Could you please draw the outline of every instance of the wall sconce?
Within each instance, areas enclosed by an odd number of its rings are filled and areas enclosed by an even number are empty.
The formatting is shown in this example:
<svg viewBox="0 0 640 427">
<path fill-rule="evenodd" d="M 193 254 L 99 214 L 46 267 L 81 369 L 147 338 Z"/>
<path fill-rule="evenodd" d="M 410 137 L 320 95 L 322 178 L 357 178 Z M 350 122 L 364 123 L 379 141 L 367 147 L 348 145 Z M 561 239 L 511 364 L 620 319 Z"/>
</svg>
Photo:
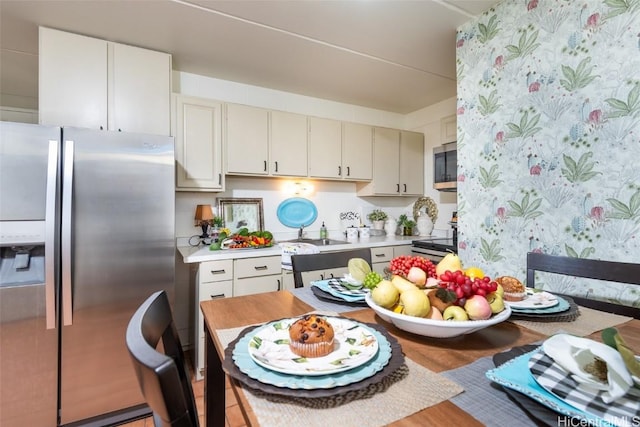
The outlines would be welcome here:
<svg viewBox="0 0 640 427">
<path fill-rule="evenodd" d="M 209 237 L 207 233 L 210 222 L 214 217 L 211 205 L 197 205 L 195 215 L 195 226 L 202 226 L 202 235 L 199 237 L 203 239 Z"/>
<path fill-rule="evenodd" d="M 285 193 L 290 195 L 301 196 L 305 197 L 310 196 L 313 192 L 314 188 L 312 184 L 308 182 L 304 181 L 295 181 L 293 182 L 287 182 L 284 189 Z"/>
</svg>

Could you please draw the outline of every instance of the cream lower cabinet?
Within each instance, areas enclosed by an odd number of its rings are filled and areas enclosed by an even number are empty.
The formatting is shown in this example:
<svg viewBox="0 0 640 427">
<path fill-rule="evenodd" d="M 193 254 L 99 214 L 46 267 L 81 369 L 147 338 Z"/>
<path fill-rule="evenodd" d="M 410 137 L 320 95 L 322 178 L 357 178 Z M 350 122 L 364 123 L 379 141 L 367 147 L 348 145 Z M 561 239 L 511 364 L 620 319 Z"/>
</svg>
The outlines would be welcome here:
<svg viewBox="0 0 640 427">
<path fill-rule="evenodd" d="M 208 300 L 229 297 L 233 296 L 233 260 L 223 260 L 219 261 L 209 261 L 200 263 L 196 278 L 196 294 L 195 320 L 196 338 L 194 341 L 194 362 L 196 379 L 199 380 L 203 379 L 205 361 L 204 356 L 205 340 L 203 315 L 200 309 L 200 302 Z"/>
<path fill-rule="evenodd" d="M 378 273 L 384 277 L 384 270 L 388 267 L 391 260 L 394 256 L 394 252 L 393 247 L 376 247 L 371 249 L 372 270 Z"/>
<path fill-rule="evenodd" d="M 233 295 L 237 296 L 268 292 L 282 290 L 282 273 L 281 264 L 282 260 L 281 256 L 264 257 L 239 259 L 234 260 L 234 286 Z"/>
<path fill-rule="evenodd" d="M 175 124 L 176 191 L 224 191 L 224 175 L 222 169 L 222 132 L 221 128 L 222 112 L 222 103 L 217 101 L 174 94 L 173 101 Z"/>
</svg>

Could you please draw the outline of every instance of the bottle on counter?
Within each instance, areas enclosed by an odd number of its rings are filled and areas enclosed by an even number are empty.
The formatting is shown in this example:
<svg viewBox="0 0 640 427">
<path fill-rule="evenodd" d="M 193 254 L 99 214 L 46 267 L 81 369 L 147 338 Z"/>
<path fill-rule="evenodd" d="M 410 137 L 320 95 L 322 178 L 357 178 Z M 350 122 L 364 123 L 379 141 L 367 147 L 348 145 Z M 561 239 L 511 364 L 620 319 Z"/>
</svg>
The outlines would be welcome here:
<svg viewBox="0 0 640 427">
<path fill-rule="evenodd" d="M 324 222 L 323 222 L 320 229 L 320 238 L 322 239 L 326 239 L 328 236 L 327 228 L 326 227 Z"/>
</svg>

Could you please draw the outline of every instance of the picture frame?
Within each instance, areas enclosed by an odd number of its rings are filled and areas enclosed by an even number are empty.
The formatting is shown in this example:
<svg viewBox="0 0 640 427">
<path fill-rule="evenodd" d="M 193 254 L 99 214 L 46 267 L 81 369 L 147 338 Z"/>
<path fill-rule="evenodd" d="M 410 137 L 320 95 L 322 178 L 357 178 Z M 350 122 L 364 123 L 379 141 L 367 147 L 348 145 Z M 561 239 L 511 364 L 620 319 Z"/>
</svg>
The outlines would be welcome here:
<svg viewBox="0 0 640 427">
<path fill-rule="evenodd" d="M 232 234 L 245 227 L 250 231 L 263 231 L 264 226 L 263 211 L 263 198 L 218 198 L 218 215 L 222 217 L 226 228 L 228 228 Z"/>
</svg>

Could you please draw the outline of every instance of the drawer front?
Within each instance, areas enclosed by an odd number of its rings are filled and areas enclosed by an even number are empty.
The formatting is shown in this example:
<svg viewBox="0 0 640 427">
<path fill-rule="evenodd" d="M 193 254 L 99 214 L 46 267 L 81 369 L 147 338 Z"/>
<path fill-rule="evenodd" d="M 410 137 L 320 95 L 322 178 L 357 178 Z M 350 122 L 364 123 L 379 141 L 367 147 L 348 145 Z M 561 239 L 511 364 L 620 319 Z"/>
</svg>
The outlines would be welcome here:
<svg viewBox="0 0 640 427">
<path fill-rule="evenodd" d="M 234 296 L 248 295 L 282 290 L 282 274 L 275 275 L 264 277 L 264 276 L 241 279 L 234 281 Z"/>
<path fill-rule="evenodd" d="M 198 298 L 199 302 L 214 299 L 224 298 L 233 296 L 233 281 L 229 280 L 230 281 L 204 283 L 200 284 Z M 198 302 L 197 308 L 198 330 L 198 338 L 204 338 L 204 318 Z"/>
<path fill-rule="evenodd" d="M 276 274 L 281 275 L 281 256 L 273 256 L 269 257 L 235 259 L 234 270 L 234 279 L 251 277 L 272 275 Z"/>
<path fill-rule="evenodd" d="M 387 262 L 391 261 L 394 256 L 394 252 L 393 247 L 376 247 L 371 249 L 371 259 L 372 263 Z"/>
<path fill-rule="evenodd" d="M 201 283 L 217 281 L 231 280 L 233 277 L 233 260 L 223 260 L 219 261 L 212 261 L 202 262 L 200 265 L 199 275 Z"/>
<path fill-rule="evenodd" d="M 413 255 L 412 250 L 412 245 L 403 245 L 399 246 L 394 246 L 393 249 L 393 253 L 394 257 L 397 257 L 403 255 Z"/>
</svg>

